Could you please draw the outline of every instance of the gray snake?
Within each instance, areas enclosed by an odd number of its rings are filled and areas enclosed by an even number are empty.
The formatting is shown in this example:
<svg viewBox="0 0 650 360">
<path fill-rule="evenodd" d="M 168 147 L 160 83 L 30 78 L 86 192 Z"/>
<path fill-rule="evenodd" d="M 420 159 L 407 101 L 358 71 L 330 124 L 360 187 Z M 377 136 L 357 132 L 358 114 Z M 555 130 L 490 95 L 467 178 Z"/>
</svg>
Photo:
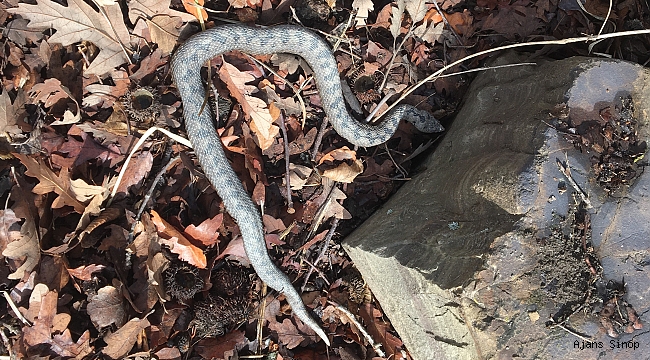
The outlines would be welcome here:
<svg viewBox="0 0 650 360">
<path fill-rule="evenodd" d="M 185 125 L 189 139 L 205 174 L 223 201 L 226 209 L 240 227 L 246 253 L 253 267 L 261 279 L 269 286 L 285 296 L 294 313 L 329 345 L 329 340 L 326 334 L 308 313 L 298 293 L 287 276 L 274 265 L 267 252 L 260 213 L 245 190 L 229 163 L 215 129 L 210 111 L 201 111 L 205 94 L 200 72 L 203 65 L 210 59 L 225 52 L 237 50 L 253 55 L 276 53 L 289 53 L 301 56 L 311 66 L 320 95 L 322 105 L 334 129 L 343 137 L 353 144 L 364 147 L 378 145 L 388 140 L 394 133 L 401 118 L 411 122 L 422 132 L 439 132 L 444 130 L 432 116 L 409 105 L 400 105 L 394 108 L 377 127 L 358 122 L 348 114 L 343 99 L 337 64 L 327 43 L 312 32 L 298 26 L 278 26 L 266 28 L 256 28 L 240 25 L 221 25 L 193 36 L 178 48 L 171 62 L 172 75 L 184 106 Z"/>
</svg>

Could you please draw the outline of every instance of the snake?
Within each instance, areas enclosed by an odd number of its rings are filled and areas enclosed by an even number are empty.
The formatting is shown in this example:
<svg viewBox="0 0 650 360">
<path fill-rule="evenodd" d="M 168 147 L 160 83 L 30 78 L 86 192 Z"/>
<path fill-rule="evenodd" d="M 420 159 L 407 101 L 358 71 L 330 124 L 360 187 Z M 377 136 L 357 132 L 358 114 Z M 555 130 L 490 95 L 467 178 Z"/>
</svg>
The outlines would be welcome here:
<svg viewBox="0 0 650 360">
<path fill-rule="evenodd" d="M 239 226 L 246 255 L 260 279 L 273 289 L 284 295 L 294 314 L 311 329 L 329 346 L 330 342 L 325 332 L 309 314 L 299 294 L 288 278 L 272 261 L 267 251 L 262 220 L 259 212 L 229 163 L 214 126 L 212 115 L 208 108 L 203 109 L 206 94 L 201 76 L 201 68 L 209 60 L 228 51 L 239 51 L 252 55 L 261 55 L 277 53 L 287 53 L 301 56 L 312 69 L 319 92 L 322 106 L 329 121 L 338 134 L 353 144 L 362 147 L 369 147 L 381 144 L 391 138 L 402 118 L 409 121 L 420 131 L 430 133 L 444 131 L 440 124 L 431 114 L 418 110 L 414 106 L 401 104 L 393 108 L 379 125 L 372 125 L 357 121 L 349 114 L 345 107 L 337 64 L 328 44 L 314 32 L 295 25 L 280 25 L 263 28 L 237 24 L 228 24 L 217 26 L 194 35 L 178 47 L 172 58 L 170 67 L 173 79 L 182 101 L 186 132 L 199 163 L 208 179 L 222 200 L 226 210 Z"/>
</svg>

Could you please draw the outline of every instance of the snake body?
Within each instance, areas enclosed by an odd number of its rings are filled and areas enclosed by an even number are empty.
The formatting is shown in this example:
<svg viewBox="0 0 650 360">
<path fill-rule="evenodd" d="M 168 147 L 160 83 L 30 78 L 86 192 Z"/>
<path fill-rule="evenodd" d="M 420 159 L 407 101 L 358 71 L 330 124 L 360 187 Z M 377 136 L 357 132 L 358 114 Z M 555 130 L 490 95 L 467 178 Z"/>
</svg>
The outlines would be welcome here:
<svg viewBox="0 0 650 360">
<path fill-rule="evenodd" d="M 343 137 L 355 145 L 366 147 L 377 145 L 387 141 L 394 133 L 401 118 L 411 122 L 422 132 L 439 132 L 444 130 L 432 116 L 409 105 L 401 105 L 394 108 L 377 127 L 355 121 L 347 112 L 343 99 L 337 64 L 326 42 L 310 31 L 296 26 L 278 26 L 266 28 L 256 28 L 240 25 L 221 25 L 193 36 L 178 48 L 171 62 L 172 75 L 183 102 L 186 131 L 197 157 L 207 177 L 223 201 L 226 209 L 240 227 L 246 253 L 253 267 L 261 279 L 269 286 L 285 296 L 294 313 L 329 345 L 329 340 L 325 333 L 307 312 L 300 296 L 285 274 L 274 265 L 267 252 L 260 213 L 245 190 L 226 158 L 220 139 L 217 135 L 210 112 L 207 108 L 201 112 L 205 93 L 200 74 L 201 68 L 209 59 L 225 52 L 237 50 L 253 55 L 276 53 L 289 53 L 301 56 L 311 66 L 320 95 L 322 105 L 334 129 Z"/>
</svg>

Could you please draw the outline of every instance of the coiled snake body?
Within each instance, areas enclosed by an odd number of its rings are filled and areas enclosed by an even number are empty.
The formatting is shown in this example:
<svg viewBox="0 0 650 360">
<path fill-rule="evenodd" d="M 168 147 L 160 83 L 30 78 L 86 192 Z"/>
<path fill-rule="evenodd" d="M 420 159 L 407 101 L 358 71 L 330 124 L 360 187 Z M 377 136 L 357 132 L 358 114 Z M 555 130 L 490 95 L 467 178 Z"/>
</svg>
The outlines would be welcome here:
<svg viewBox="0 0 650 360">
<path fill-rule="evenodd" d="M 186 131 L 197 157 L 207 177 L 223 201 L 226 209 L 239 226 L 248 258 L 259 276 L 268 286 L 284 294 L 294 313 L 329 345 L 328 337 L 308 313 L 299 295 L 285 274 L 274 265 L 267 252 L 260 214 L 227 160 L 208 108 L 201 112 L 205 93 L 200 74 L 201 67 L 210 59 L 222 53 L 237 50 L 254 55 L 277 53 L 289 53 L 301 56 L 312 68 L 319 91 L 322 105 L 334 129 L 343 137 L 355 145 L 366 147 L 377 145 L 387 141 L 394 133 L 400 120 L 405 119 L 411 122 L 420 130 L 426 132 L 439 132 L 444 130 L 431 115 L 422 112 L 409 105 L 401 105 L 394 108 L 380 125 L 372 126 L 361 123 L 350 117 L 344 103 L 337 65 L 327 44 L 314 33 L 296 26 L 278 26 L 266 28 L 256 28 L 240 25 L 222 25 L 195 35 L 179 47 L 172 59 L 171 66 L 172 75 L 183 102 Z"/>
</svg>

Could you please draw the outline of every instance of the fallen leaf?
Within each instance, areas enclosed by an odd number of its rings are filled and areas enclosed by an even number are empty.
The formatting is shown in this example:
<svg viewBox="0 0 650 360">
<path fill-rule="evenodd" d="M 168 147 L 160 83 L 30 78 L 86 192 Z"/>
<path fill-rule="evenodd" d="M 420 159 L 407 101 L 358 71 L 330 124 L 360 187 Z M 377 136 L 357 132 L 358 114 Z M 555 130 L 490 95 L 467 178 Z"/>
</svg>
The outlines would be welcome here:
<svg viewBox="0 0 650 360">
<path fill-rule="evenodd" d="M 207 13 L 203 6 L 204 6 L 204 0 L 182 0 L 182 3 L 186 11 L 194 16 L 200 23 L 204 23 L 208 18 Z"/>
<path fill-rule="evenodd" d="M 102 270 L 106 267 L 103 265 L 89 264 L 91 265 L 82 265 L 76 268 L 72 269 L 67 269 L 68 273 L 72 276 L 80 280 L 85 281 L 91 280 L 93 272 L 94 273 Z"/>
<path fill-rule="evenodd" d="M 185 233 L 194 239 L 202 242 L 206 246 L 211 246 L 217 243 L 219 235 L 219 229 L 223 222 L 223 215 L 221 213 L 210 219 L 207 219 L 197 226 L 195 226 L 192 224 L 186 227 L 184 231 Z"/>
<path fill-rule="evenodd" d="M 269 324 L 269 328 L 273 331 L 277 332 L 279 341 L 283 344 L 289 349 L 295 348 L 303 342 L 307 338 L 299 332 L 297 328 L 290 319 L 284 319 L 282 323 L 277 322 Z"/>
<path fill-rule="evenodd" d="M 374 5 L 372 0 L 355 0 L 352 2 L 352 6 L 356 13 L 355 19 L 359 25 L 366 25 L 366 20 L 368 19 L 369 13 L 374 10 Z"/>
<path fill-rule="evenodd" d="M 42 160 L 35 160 L 28 156 L 19 154 L 14 155 L 26 166 L 27 170 L 24 174 L 36 178 L 40 181 L 32 190 L 35 194 L 46 194 L 50 192 L 54 192 L 60 196 L 53 201 L 52 208 L 59 208 L 67 205 L 72 207 L 79 213 L 83 213 L 85 205 L 76 199 L 70 188 L 70 180 L 67 168 L 63 168 L 58 176 L 44 164 Z"/>
<path fill-rule="evenodd" d="M 48 78 L 42 83 L 35 84 L 28 93 L 30 95 L 34 104 L 42 102 L 46 108 L 49 108 L 60 100 L 69 97 L 69 90 L 65 89 L 59 80 L 55 78 Z"/>
<path fill-rule="evenodd" d="M 219 358 L 229 359 L 230 357 L 223 355 L 227 352 L 237 348 L 239 344 L 246 344 L 248 341 L 245 336 L 245 332 L 235 330 L 221 337 L 204 339 L 200 340 L 194 347 L 196 354 L 206 359 Z"/>
<path fill-rule="evenodd" d="M 131 159 L 132 160 L 124 173 L 122 180 L 118 186 L 116 193 L 121 193 L 128 194 L 128 190 L 132 187 L 140 183 L 147 175 L 150 171 L 153 165 L 153 155 L 148 151 L 143 151 Z"/>
<path fill-rule="evenodd" d="M 344 162 L 338 165 L 334 168 L 328 169 L 322 172 L 321 176 L 328 178 L 332 180 L 344 183 L 349 183 L 353 182 L 356 177 L 364 171 L 363 164 L 359 159 L 353 161 L 350 165 Z"/>
<path fill-rule="evenodd" d="M 36 347 L 45 344 L 49 345 L 50 350 L 62 357 L 80 359 L 84 358 L 92 353 L 92 348 L 89 343 L 90 337 L 89 331 L 85 331 L 78 340 L 74 342 L 68 329 L 65 329 L 62 334 L 51 336 L 55 327 L 60 329 L 65 324 L 65 318 L 69 318 L 68 314 L 58 318 L 56 313 L 58 294 L 54 291 L 49 291 L 46 286 L 42 284 L 38 284 L 39 290 L 34 289 L 36 296 L 30 297 L 30 309 L 38 307 L 38 316 L 34 321 L 33 326 L 25 326 L 23 329 L 25 344 L 30 347 Z"/>
<path fill-rule="evenodd" d="M 184 22 L 190 22 L 195 20 L 194 16 L 190 14 L 176 10 L 170 9 L 171 0 L 132 0 L 127 2 L 128 8 L 129 8 L 128 15 L 131 23 L 136 24 L 139 18 L 151 19 L 158 15 L 167 15 L 167 16 L 180 18 Z"/>
<path fill-rule="evenodd" d="M 126 318 L 126 313 L 123 304 L 123 296 L 119 290 L 112 286 L 106 286 L 99 289 L 96 295 L 90 296 L 87 308 L 88 314 L 95 327 L 99 330 L 114 324 L 119 328 L 123 325 Z"/>
<path fill-rule="evenodd" d="M 107 345 L 101 352 L 113 359 L 118 359 L 122 358 L 129 353 L 136 341 L 140 332 L 150 326 L 149 320 L 145 319 L 134 318 L 132 319 L 114 333 L 109 333 L 103 338 Z"/>
<path fill-rule="evenodd" d="M 151 209 L 152 220 L 156 227 L 159 235 L 161 236 L 160 243 L 168 246 L 171 252 L 179 255 L 179 259 L 180 259 L 200 269 L 205 269 L 207 265 L 207 260 L 205 255 L 202 250 L 194 245 L 177 230 L 159 216 L 157 212 Z"/>
<path fill-rule="evenodd" d="M 13 137 L 22 133 L 22 131 L 18 125 L 18 119 L 23 119 L 25 112 L 25 107 L 26 99 L 24 91 L 21 88 L 18 92 L 16 97 L 12 103 L 11 97 L 9 95 L 9 91 L 4 91 L 0 96 L 0 127 L 1 131 L 7 133 Z"/>
<path fill-rule="evenodd" d="M 5 257 L 19 261 L 23 260 L 22 265 L 16 269 L 13 273 L 8 276 L 8 279 L 15 280 L 20 279 L 24 276 L 25 272 L 31 272 L 39 262 L 41 256 L 39 239 L 38 239 L 36 226 L 33 219 L 26 219 L 22 226 L 19 234 L 12 230 L 10 230 L 12 242 L 8 243 L 2 254 Z"/>
<path fill-rule="evenodd" d="M 97 12 L 82 0 L 68 0 L 68 8 L 50 0 L 39 0 L 37 5 L 20 3 L 18 8 L 7 8 L 8 12 L 18 14 L 30 20 L 28 27 L 32 29 L 43 30 L 51 28 L 56 29 L 56 33 L 48 39 L 48 43 L 60 43 L 65 46 L 84 41 L 89 41 L 95 44 L 101 51 L 86 70 L 85 74 L 95 74 L 101 76 L 107 73 L 116 67 L 128 61 L 127 55 L 122 48 L 130 43 L 129 31 L 122 18 L 122 13 L 119 7 L 107 7 L 104 12 L 105 16 Z"/>
</svg>

